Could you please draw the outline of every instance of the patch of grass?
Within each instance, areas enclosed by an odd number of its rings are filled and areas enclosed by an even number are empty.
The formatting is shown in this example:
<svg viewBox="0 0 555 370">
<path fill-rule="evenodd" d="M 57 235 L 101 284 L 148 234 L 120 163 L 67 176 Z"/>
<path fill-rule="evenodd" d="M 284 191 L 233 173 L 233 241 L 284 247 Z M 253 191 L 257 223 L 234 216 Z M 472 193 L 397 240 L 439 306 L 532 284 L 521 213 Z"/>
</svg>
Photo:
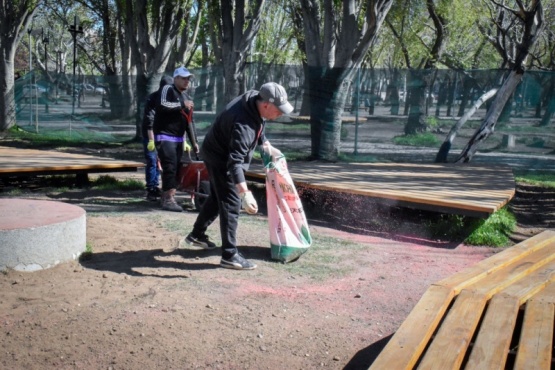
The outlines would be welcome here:
<svg viewBox="0 0 555 370">
<path fill-rule="evenodd" d="M 32 146 L 40 147 L 44 146 L 59 147 L 73 147 L 86 145 L 90 147 L 93 146 L 97 147 L 102 145 L 107 146 L 119 140 L 110 133 L 106 132 L 77 129 L 70 131 L 66 129 L 60 130 L 50 130 L 38 133 L 27 131 L 16 125 L 10 128 L 9 132 L 12 139 L 28 142 Z"/>
<path fill-rule="evenodd" d="M 367 245 L 355 243 L 350 241 L 331 237 L 311 234 L 313 241 L 312 245 L 297 261 L 285 264 L 274 261 L 269 266 L 292 275 L 300 275 L 308 277 L 316 281 L 323 281 L 329 278 L 339 277 L 344 276 L 350 272 L 351 268 L 341 262 L 352 258 L 352 251 L 368 248 Z M 241 224 L 266 230 L 268 229 L 268 223 L 266 219 L 255 217 L 242 217 L 240 223 Z M 270 255 L 270 248 L 268 244 L 268 255 Z"/>
<path fill-rule="evenodd" d="M 93 251 L 92 245 L 88 242 L 87 241 L 85 250 L 79 257 L 79 261 L 86 261 L 92 259 Z"/>
<path fill-rule="evenodd" d="M 431 233 L 433 237 L 456 241 L 463 240 L 466 244 L 480 246 L 504 247 L 510 244 L 510 237 L 516 226 L 516 217 L 505 207 L 491 215 L 486 219 L 479 219 L 458 215 L 441 214 L 439 218 L 432 221 L 428 221 L 426 226 Z"/>
<path fill-rule="evenodd" d="M 521 172 L 515 171 L 515 180 L 522 183 L 540 186 L 551 188 L 555 188 L 555 174 L 550 172 Z"/>
<path fill-rule="evenodd" d="M 383 159 L 379 159 L 376 157 L 372 155 L 364 154 L 358 154 L 356 155 L 352 153 L 341 153 L 337 156 L 340 161 L 351 162 L 371 163 L 380 162 L 384 162 L 384 160 Z"/>
<path fill-rule="evenodd" d="M 167 230 L 171 232 L 184 232 L 185 229 L 186 231 L 187 226 L 184 219 L 180 218 L 181 219 L 176 219 L 166 220 L 161 223 L 161 226 Z"/>
<path fill-rule="evenodd" d="M 312 246 L 302 255 L 298 261 L 286 264 L 276 263 L 275 268 L 293 275 L 302 275 L 316 281 L 323 281 L 331 277 L 335 278 L 347 275 L 352 269 L 340 262 L 352 257 L 351 251 L 355 249 L 360 249 L 366 246 L 335 238 L 312 235 L 313 241 Z"/>
<path fill-rule="evenodd" d="M 102 190 L 140 190 L 144 188 L 144 184 L 140 181 L 133 179 L 129 179 L 119 180 L 111 176 L 107 175 L 102 175 L 90 184 L 94 188 Z"/>
<path fill-rule="evenodd" d="M 510 241 L 509 237 L 516 227 L 516 217 L 505 207 L 494 213 L 486 219 L 477 221 L 477 226 L 471 234 L 465 239 L 465 243 L 471 245 L 483 246 L 502 247 L 510 245 Z"/>
<path fill-rule="evenodd" d="M 394 144 L 399 145 L 413 146 L 426 147 L 439 147 L 440 141 L 436 136 L 431 133 L 420 133 L 422 134 L 409 135 L 397 136 L 393 138 Z"/>
<path fill-rule="evenodd" d="M 19 196 L 23 194 L 23 192 L 21 188 L 13 188 L 5 193 L 6 195 L 11 196 Z"/>
</svg>

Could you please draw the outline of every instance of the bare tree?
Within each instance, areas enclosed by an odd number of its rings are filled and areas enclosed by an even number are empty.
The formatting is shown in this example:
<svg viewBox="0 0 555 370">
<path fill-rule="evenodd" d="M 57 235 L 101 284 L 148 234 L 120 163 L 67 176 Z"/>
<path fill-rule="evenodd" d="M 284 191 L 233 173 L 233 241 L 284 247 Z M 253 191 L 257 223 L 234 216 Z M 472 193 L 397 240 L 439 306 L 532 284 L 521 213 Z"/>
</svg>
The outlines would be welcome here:
<svg viewBox="0 0 555 370">
<path fill-rule="evenodd" d="M 186 14 L 191 8 L 192 0 L 176 0 L 160 2 L 155 2 L 148 0 L 131 1 L 118 1 L 118 9 L 123 17 L 124 32 L 129 43 L 132 67 L 136 72 L 136 101 L 129 101 L 128 104 L 135 106 L 136 128 L 135 140 L 139 140 L 141 133 L 140 127 L 142 119 L 142 112 L 141 105 L 145 100 L 148 93 L 157 89 L 161 77 L 165 72 L 174 46 L 183 26 L 182 22 Z"/>
<path fill-rule="evenodd" d="M 307 70 L 306 79 L 310 93 L 311 156 L 315 159 L 335 160 L 339 154 L 341 119 L 349 89 L 350 83 L 361 64 L 367 51 L 375 40 L 386 16 L 394 0 L 370 0 L 366 1 L 344 0 L 340 1 L 326 0 L 300 0 L 302 12 L 305 50 L 307 61 Z"/>
<path fill-rule="evenodd" d="M 15 118 L 14 81 L 14 62 L 16 49 L 30 24 L 40 2 L 37 0 L 22 0 L 18 1 L 6 0 L 0 1 L 0 107 L 0 131 L 4 131 L 15 125 Z"/>
<path fill-rule="evenodd" d="M 542 29 L 544 20 L 543 9 L 541 0 L 532 0 L 525 4 L 520 0 L 514 0 L 515 8 L 511 8 L 494 0 L 490 0 L 493 5 L 492 14 L 495 14 L 494 22 L 496 33 L 488 35 L 510 69 L 483 121 L 462 151 L 456 162 L 469 162 L 478 148 L 479 144 L 488 138 L 494 131 L 495 126 L 500 115 L 522 79 L 526 60 Z"/>
</svg>

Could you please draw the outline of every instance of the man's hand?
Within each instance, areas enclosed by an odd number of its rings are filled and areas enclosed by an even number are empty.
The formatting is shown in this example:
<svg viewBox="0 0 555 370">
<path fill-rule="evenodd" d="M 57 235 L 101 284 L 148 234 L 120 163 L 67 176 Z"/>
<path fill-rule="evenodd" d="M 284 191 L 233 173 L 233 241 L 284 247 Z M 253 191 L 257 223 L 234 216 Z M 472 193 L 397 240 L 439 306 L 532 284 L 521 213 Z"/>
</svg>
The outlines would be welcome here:
<svg viewBox="0 0 555 370">
<path fill-rule="evenodd" d="M 283 157 L 284 157 L 283 153 L 279 150 L 271 145 L 269 141 L 266 141 L 263 145 L 263 151 L 268 155 L 272 157 L 274 158 L 272 159 L 277 159 Z"/>
<path fill-rule="evenodd" d="M 155 145 L 154 140 L 149 140 L 147 146 L 147 150 L 150 151 L 154 151 L 155 149 Z"/>
<path fill-rule="evenodd" d="M 248 214 L 256 214 L 258 211 L 258 207 L 257 203 L 252 194 L 251 191 L 247 191 L 240 194 L 241 199 L 242 203 L 242 206 Z"/>
</svg>

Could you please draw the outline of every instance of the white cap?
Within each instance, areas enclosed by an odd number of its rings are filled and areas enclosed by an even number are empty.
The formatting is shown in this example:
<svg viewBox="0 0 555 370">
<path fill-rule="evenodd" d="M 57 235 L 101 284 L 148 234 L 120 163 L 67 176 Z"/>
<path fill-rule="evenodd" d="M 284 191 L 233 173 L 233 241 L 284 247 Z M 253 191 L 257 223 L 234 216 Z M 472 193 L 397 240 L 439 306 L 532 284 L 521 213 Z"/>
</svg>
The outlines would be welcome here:
<svg viewBox="0 0 555 370">
<path fill-rule="evenodd" d="M 187 77 L 192 76 L 192 73 L 186 68 L 182 66 L 182 67 L 177 68 L 174 72 L 173 76 L 174 78 L 178 76 L 181 77 Z"/>
<path fill-rule="evenodd" d="M 274 82 L 269 82 L 262 85 L 259 91 L 259 94 L 263 100 L 269 102 L 273 104 L 284 114 L 290 114 L 294 109 L 292 105 L 288 102 L 287 98 L 287 94 L 284 88 L 280 85 Z"/>
</svg>

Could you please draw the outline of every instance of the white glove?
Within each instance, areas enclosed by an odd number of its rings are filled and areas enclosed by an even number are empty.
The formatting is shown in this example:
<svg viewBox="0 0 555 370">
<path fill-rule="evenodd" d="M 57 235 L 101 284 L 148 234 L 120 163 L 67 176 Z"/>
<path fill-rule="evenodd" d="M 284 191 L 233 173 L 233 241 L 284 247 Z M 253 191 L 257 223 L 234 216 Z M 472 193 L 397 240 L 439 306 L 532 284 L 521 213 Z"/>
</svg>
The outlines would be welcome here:
<svg viewBox="0 0 555 370">
<path fill-rule="evenodd" d="M 267 141 L 267 142 L 263 144 L 263 148 L 264 152 L 273 158 L 274 160 L 279 158 L 284 157 L 284 156 L 281 151 L 274 147 Z"/>
<path fill-rule="evenodd" d="M 256 214 L 258 211 L 258 206 L 256 201 L 251 192 L 252 191 L 247 191 L 240 194 L 243 209 L 249 214 Z"/>
</svg>

